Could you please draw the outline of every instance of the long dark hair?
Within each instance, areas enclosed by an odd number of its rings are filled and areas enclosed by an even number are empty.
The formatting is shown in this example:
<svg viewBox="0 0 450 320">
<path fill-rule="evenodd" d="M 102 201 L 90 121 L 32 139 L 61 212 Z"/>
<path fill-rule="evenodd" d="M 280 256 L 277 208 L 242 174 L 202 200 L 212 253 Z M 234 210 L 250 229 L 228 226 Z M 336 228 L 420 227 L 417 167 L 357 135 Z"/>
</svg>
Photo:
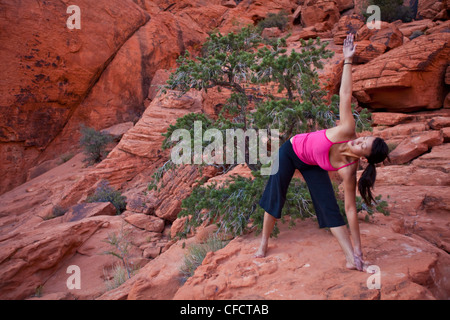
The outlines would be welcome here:
<svg viewBox="0 0 450 320">
<path fill-rule="evenodd" d="M 374 200 L 373 195 L 371 189 L 373 188 L 376 178 L 376 168 L 375 164 L 382 162 L 388 157 L 389 149 L 387 145 L 383 139 L 376 137 L 372 145 L 371 154 L 367 157 L 368 165 L 363 172 L 358 182 L 358 190 L 366 204 L 370 206 Z"/>
</svg>

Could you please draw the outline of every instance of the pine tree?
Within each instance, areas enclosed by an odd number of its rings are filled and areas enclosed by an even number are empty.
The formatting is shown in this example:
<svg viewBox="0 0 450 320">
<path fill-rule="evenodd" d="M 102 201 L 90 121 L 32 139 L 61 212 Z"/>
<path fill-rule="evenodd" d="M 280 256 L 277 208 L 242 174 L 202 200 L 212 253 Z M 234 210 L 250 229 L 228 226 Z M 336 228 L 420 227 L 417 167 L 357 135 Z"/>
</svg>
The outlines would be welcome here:
<svg viewBox="0 0 450 320">
<path fill-rule="evenodd" d="M 325 100 L 326 92 L 322 89 L 317 70 L 323 68 L 323 60 L 333 57 L 333 52 L 326 49 L 327 43 L 322 43 L 320 39 L 305 41 L 301 39 L 301 52 L 292 51 L 288 55 L 286 49 L 286 37 L 270 41 L 263 40 L 260 29 L 249 26 L 236 33 L 223 34 L 212 32 L 205 43 L 200 57 L 191 57 L 188 51 L 177 60 L 179 66 L 171 75 L 162 91 L 178 90 L 181 95 L 191 90 L 207 90 L 214 87 L 231 89 L 231 95 L 219 113 L 217 119 L 212 119 L 203 114 L 190 113 L 177 120 L 164 134 L 163 149 L 170 148 L 175 144 L 169 139 L 176 129 L 185 129 L 192 133 L 194 121 L 201 121 L 203 130 L 214 128 L 223 132 L 227 129 L 278 129 L 280 133 L 280 145 L 294 134 L 336 125 L 339 97 L 335 94 L 330 101 Z M 264 211 L 257 203 L 262 194 L 268 178 L 260 174 L 261 164 L 255 165 L 249 163 L 246 156 L 247 165 L 252 171 L 254 179 L 236 178 L 221 188 L 197 186 L 190 196 L 182 201 L 182 209 L 179 216 L 189 216 L 185 232 L 207 220 L 219 224 L 219 229 L 236 235 L 245 231 L 250 220 L 259 232 L 262 227 L 262 219 Z M 283 213 L 304 217 L 314 215 L 308 190 L 305 184 L 294 178 L 288 192 L 286 204 Z M 262 94 L 259 89 L 259 85 L 273 84 L 275 93 Z M 255 112 L 248 112 L 249 101 L 258 101 Z M 362 114 L 359 123 L 367 129 L 366 114 Z M 160 170 L 155 173 L 154 178 L 160 178 L 164 170 Z M 153 181 L 150 185 L 151 190 L 156 187 L 158 181 Z M 222 167 L 223 171 L 232 169 L 233 165 Z M 169 170 L 177 167 L 171 165 Z"/>
</svg>

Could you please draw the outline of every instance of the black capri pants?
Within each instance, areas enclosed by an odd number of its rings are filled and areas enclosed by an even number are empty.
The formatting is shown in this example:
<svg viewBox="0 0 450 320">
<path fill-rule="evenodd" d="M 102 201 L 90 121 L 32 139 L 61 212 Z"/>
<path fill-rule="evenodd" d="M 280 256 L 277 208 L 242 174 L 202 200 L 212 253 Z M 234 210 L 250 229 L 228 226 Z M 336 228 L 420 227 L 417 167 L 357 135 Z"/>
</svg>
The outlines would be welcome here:
<svg viewBox="0 0 450 320">
<path fill-rule="evenodd" d="M 286 200 L 286 196 L 289 185 L 296 168 L 300 171 L 307 184 L 313 203 L 320 229 L 321 228 L 330 227 L 336 227 L 346 225 L 342 216 L 336 199 L 331 181 L 327 171 L 318 166 L 313 165 L 309 165 L 300 160 L 293 150 L 292 143 L 288 139 L 280 148 L 274 161 L 278 161 L 278 171 L 276 165 L 272 167 L 272 171 L 259 204 L 265 211 L 277 219 L 281 218 L 281 212 Z"/>
</svg>

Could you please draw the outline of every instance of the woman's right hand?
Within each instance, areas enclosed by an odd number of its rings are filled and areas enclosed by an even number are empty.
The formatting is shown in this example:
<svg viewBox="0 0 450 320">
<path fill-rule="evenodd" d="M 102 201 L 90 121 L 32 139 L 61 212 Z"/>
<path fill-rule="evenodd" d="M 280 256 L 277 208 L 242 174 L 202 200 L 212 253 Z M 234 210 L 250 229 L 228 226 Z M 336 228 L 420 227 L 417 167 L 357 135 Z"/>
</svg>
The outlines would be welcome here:
<svg viewBox="0 0 450 320">
<path fill-rule="evenodd" d="M 354 257 L 354 265 L 356 269 L 360 271 L 367 272 L 367 270 L 369 266 L 368 262 L 364 261 L 363 259 L 363 255 L 361 251 L 362 250 L 355 250 Z"/>
</svg>

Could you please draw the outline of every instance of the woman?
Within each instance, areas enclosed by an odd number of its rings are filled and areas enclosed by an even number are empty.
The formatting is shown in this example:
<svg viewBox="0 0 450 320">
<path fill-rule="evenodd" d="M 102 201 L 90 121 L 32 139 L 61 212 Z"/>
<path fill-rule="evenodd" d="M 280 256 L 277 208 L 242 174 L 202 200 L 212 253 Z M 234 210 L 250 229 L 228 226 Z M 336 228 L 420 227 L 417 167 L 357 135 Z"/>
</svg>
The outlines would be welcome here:
<svg viewBox="0 0 450 320">
<path fill-rule="evenodd" d="M 261 244 L 254 257 L 265 257 L 269 238 L 275 223 L 281 216 L 281 211 L 285 203 L 287 190 L 295 170 L 299 170 L 307 183 L 315 209 L 320 228 L 328 227 L 339 243 L 346 257 L 346 267 L 350 269 L 365 270 L 361 246 L 359 227 L 356 205 L 356 175 L 359 158 L 366 157 L 369 163 L 358 182 L 358 189 L 365 202 L 369 204 L 373 201 L 371 190 L 374 184 L 376 175 L 375 164 L 384 161 L 388 155 L 388 146 L 381 138 L 369 137 L 356 138 L 355 123 L 351 108 L 352 84 L 352 75 L 351 66 L 356 46 L 353 42 L 354 38 L 353 34 L 349 34 L 343 44 L 344 64 L 340 90 L 340 121 L 338 126 L 328 129 L 310 133 L 295 135 L 280 147 L 278 154 L 279 168 L 276 174 L 271 175 L 259 204 L 265 211 Z M 337 203 L 329 176 L 327 171 L 338 171 L 343 180 L 345 197 L 345 210 L 351 234 L 351 241 Z"/>
</svg>

